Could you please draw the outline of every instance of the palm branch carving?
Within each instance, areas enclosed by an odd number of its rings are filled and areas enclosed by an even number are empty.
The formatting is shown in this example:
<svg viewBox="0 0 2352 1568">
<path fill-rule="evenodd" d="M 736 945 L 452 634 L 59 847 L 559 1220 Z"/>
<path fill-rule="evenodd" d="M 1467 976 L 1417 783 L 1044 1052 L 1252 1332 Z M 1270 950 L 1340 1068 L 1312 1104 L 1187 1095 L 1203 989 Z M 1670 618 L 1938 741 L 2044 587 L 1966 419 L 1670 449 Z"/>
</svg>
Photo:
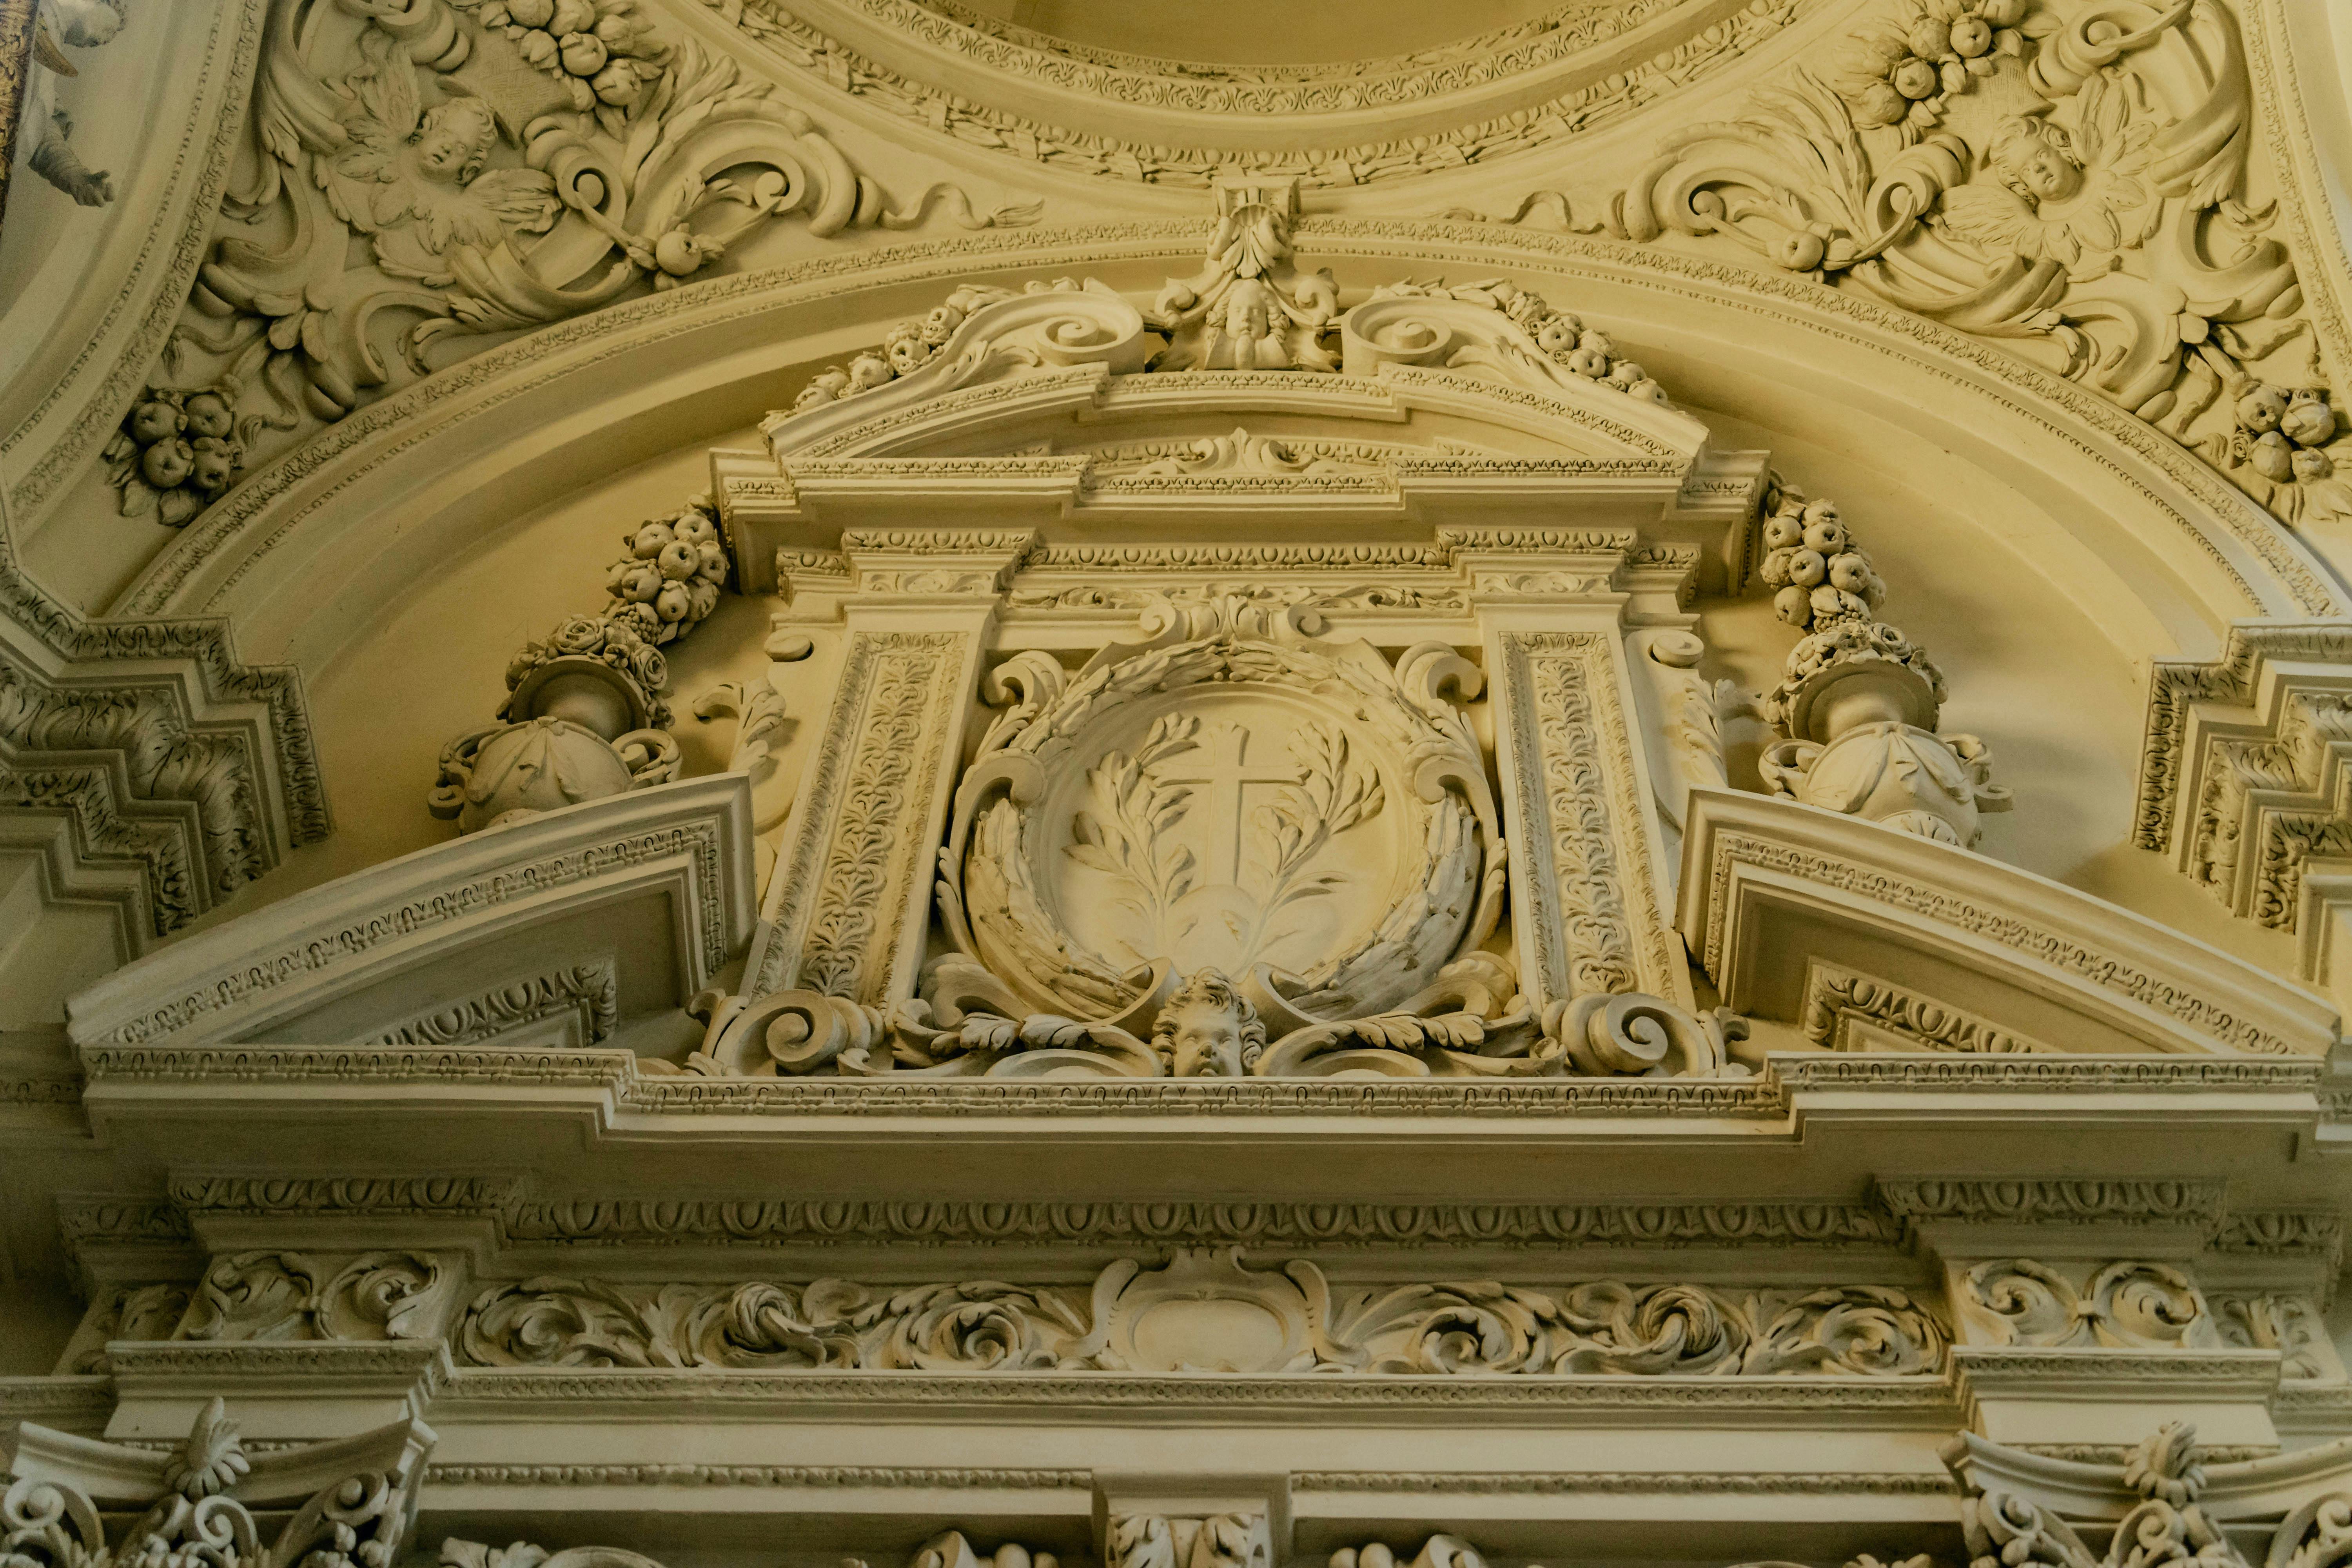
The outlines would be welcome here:
<svg viewBox="0 0 2352 1568">
<path fill-rule="evenodd" d="M 1298 784 L 1285 786 L 1276 801 L 1261 814 L 1258 826 L 1267 846 L 1272 868 L 1261 924 L 1293 901 L 1328 893 L 1344 877 L 1335 872 L 1303 878 L 1306 868 L 1331 838 L 1379 813 L 1384 800 L 1378 772 L 1352 752 L 1346 735 L 1339 727 L 1322 723 L 1291 732 L 1290 751 L 1303 771 Z"/>
<path fill-rule="evenodd" d="M 1171 907 L 1192 889 L 1197 868 L 1191 849 L 1167 837 L 1182 816 L 1192 792 L 1185 785 L 1160 781 L 1154 770 L 1162 762 L 1196 748 L 1199 719 L 1172 713 L 1155 722 L 1134 755 L 1111 751 L 1087 774 L 1093 810 L 1076 812 L 1072 820 L 1073 841 L 1064 852 L 1083 865 L 1121 878 L 1136 890 L 1121 902 L 1147 918 L 1157 927 L 1163 926 Z"/>
</svg>

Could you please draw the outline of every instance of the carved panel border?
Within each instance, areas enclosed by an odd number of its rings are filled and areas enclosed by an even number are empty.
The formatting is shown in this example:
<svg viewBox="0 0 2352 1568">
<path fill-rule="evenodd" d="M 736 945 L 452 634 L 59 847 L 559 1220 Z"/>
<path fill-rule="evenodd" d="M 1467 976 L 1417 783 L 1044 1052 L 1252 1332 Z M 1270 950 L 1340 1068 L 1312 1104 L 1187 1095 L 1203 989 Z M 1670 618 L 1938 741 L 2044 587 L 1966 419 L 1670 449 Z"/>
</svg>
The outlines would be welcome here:
<svg viewBox="0 0 2352 1568">
<path fill-rule="evenodd" d="M 1615 637 L 1598 631 L 1507 632 L 1497 637 L 1515 742 L 1508 789 L 1517 806 L 1514 860 L 1528 869 L 1513 890 L 1526 896 L 1516 929 L 1534 945 L 1547 1001 L 1591 993 L 1646 992 L 1672 997 L 1684 988 L 1677 954 L 1659 898 L 1630 734 L 1618 691 Z"/>
<path fill-rule="evenodd" d="M 712 820 L 669 825 L 499 868 L 357 918 L 330 936 L 305 939 L 122 1021 L 82 1048 L 110 1061 L 121 1050 L 188 1027 L 205 1014 L 239 1004 L 369 949 L 517 899 L 673 855 L 688 857 L 706 889 L 723 887 L 720 826 Z M 266 1077 L 280 1054 L 275 1047 L 239 1045 L 177 1051 L 164 1047 L 152 1059 L 182 1058 L 193 1071 Z M 464 1047 L 289 1047 L 287 1059 L 340 1060 L 351 1068 L 383 1067 L 389 1061 L 448 1060 Z M 716 973 L 727 963 L 726 910 L 716 894 L 701 900 L 699 942 L 706 971 Z"/>
<path fill-rule="evenodd" d="M 2120 954 L 2092 950 L 2053 930 L 1826 853 L 1774 842 L 1739 832 L 1725 832 L 1716 840 L 1702 963 L 1710 974 L 1722 973 L 1726 930 L 1734 903 L 1729 886 L 1740 868 L 1761 868 L 1832 889 L 1855 891 L 1894 908 L 1960 927 L 2018 955 L 2021 961 L 2044 963 L 2163 1015 L 2235 1050 L 2281 1056 L 2294 1054 L 2289 1042 L 2256 1023 L 2155 977 Z"/>
<path fill-rule="evenodd" d="M 803 784 L 791 861 L 778 869 L 781 895 L 769 940 L 747 992 L 766 994 L 800 985 L 875 1005 L 887 999 L 891 963 L 915 887 L 928 888 L 935 836 L 925 831 L 955 707 L 963 695 L 972 638 L 955 632 L 853 633 L 813 773 Z"/>
<path fill-rule="evenodd" d="M 1976 1016 L 1877 977 L 1824 961 L 1809 966 L 1800 1021 L 1807 1045 L 1825 1050 L 1864 1049 L 1848 1042 L 1856 1023 L 1900 1037 L 1923 1050 L 1976 1054 L 2026 1054 L 2047 1048 Z"/>
<path fill-rule="evenodd" d="M 415 1016 L 381 1034 L 373 1043 L 383 1046 L 466 1046 L 485 1042 L 516 1028 L 567 1017 L 576 1020 L 577 1037 L 581 1046 L 598 1046 L 614 1031 L 619 1015 L 616 963 L 609 957 L 589 963 L 567 965 L 547 973 L 520 976 L 491 990 Z"/>
</svg>

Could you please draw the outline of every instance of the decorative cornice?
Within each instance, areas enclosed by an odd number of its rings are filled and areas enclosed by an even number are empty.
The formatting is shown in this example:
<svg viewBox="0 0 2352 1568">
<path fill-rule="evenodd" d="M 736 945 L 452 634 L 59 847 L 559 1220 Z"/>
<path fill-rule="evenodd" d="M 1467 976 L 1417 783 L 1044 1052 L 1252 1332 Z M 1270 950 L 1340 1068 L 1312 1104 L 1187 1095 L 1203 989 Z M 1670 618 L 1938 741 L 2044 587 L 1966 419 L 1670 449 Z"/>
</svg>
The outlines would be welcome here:
<svg viewBox="0 0 2352 1568">
<path fill-rule="evenodd" d="M 2105 901 L 1950 847 L 1800 805 L 1713 788 L 1691 793 L 1677 921 L 1696 962 L 1723 985 L 1726 1005 L 1750 1008 L 1760 963 L 1795 963 L 1801 954 L 1773 946 L 1790 903 L 1847 928 L 1898 925 L 1907 943 L 1974 968 L 2012 972 L 2063 996 L 2085 1021 L 2152 1056 L 2263 1055 L 2317 1059 L 2335 1037 L 2333 1008 L 2297 986 Z M 2022 1083 L 2043 1072 L 2040 1056 L 1985 1058 Z M 1839 1059 L 1864 1063 L 1872 1053 L 1840 1054 Z M 1868 1072 L 1851 1064 L 1825 1071 Z"/>
<path fill-rule="evenodd" d="M 1909 1225 L 1934 1222 L 2026 1224 L 2039 1226 L 2189 1226 L 2212 1236 L 2223 1226 L 2227 1182 L 2217 1178 L 2120 1179 L 1925 1177 L 1879 1180 L 1875 1189 L 1891 1214 Z"/>
<path fill-rule="evenodd" d="M 2352 626 L 2330 623 L 2235 625 L 2218 661 L 2162 661 L 2153 667 L 2140 772 L 2136 838 L 2141 847 L 2170 853 L 2178 868 L 2236 914 L 2273 929 L 2298 931 L 2308 915 L 2305 865 L 2352 854 Z M 2304 978 L 2322 980 L 2328 943 L 2305 931 L 2302 949 Z M 2336 893 L 2336 879 L 2326 878 L 2322 900 Z"/>
<path fill-rule="evenodd" d="M 633 1401 L 718 1412 L 740 1404 L 767 1410 L 831 1405 L 851 1409 L 1028 1408 L 1075 1413 L 1148 1410 L 1161 1413 L 1255 1411 L 1272 1420 L 1316 1411 L 1395 1412 L 1412 1419 L 1444 1419 L 1450 1415 L 1540 1418 L 1570 1411 L 1681 1411 L 1702 1416 L 1792 1415 L 1948 1417 L 1952 1395 L 1946 1379 L 1550 1377 L 1542 1379 L 1202 1374 L 1044 1373 L 1016 1378 L 911 1373 L 774 1373 L 698 1368 L 679 1370 L 457 1370 L 444 1398 L 465 1403 Z"/>
<path fill-rule="evenodd" d="M 782 1489 L 1088 1490 L 1093 1485 L 1093 1471 L 1079 1469 L 698 1463 L 449 1463 L 429 1464 L 423 1474 L 427 1486 L 610 1488 Z"/>
<path fill-rule="evenodd" d="M 109 1348 L 113 1375 L 119 1384 L 133 1379 L 317 1378 L 409 1380 L 430 1391 L 441 1387 L 450 1373 L 446 1347 L 436 1340 L 417 1342 L 118 1342 Z"/>
<path fill-rule="evenodd" d="M 508 1211 L 507 1232 L 511 1240 L 644 1246 L 648 1243 L 726 1241 L 767 1246 L 889 1242 L 925 1244 L 1160 1243 L 1394 1249 L 1451 1247 L 1890 1247 L 1900 1241 L 1900 1229 L 1878 1208 L 1835 1203 L 1544 1205 L 1417 1205 L 1273 1202 L 1061 1203 L 583 1199 L 518 1202 Z"/>
<path fill-rule="evenodd" d="M 1900 1089 L 1925 1091 L 1969 1090 L 2000 1093 L 2022 1089 L 2078 1093 L 2239 1091 L 2252 1093 L 2308 1092 L 2318 1087 L 2326 1064 L 2310 1059 L 2152 1057 L 1920 1057 L 1875 1053 L 1803 1055 L 1775 1053 L 1772 1069 L 1790 1093 L 1811 1089 Z"/>
<path fill-rule="evenodd" d="M 1771 1074 L 1747 1079 L 1588 1079 L 1403 1081 L 1212 1079 L 1024 1082 L 1014 1080 L 704 1078 L 644 1075 L 625 1052 L 243 1045 L 186 1047 L 94 1044 L 80 1052 L 92 1080 L 226 1084 L 394 1083 L 454 1089 L 471 1082 L 605 1091 L 635 1109 L 692 1114 L 907 1116 L 1486 1116 L 1634 1115 L 1770 1118 L 1787 1115 L 1792 1093 L 1863 1089 L 1937 1092 L 2009 1092 L 2021 1088 L 2082 1093 L 2310 1092 L 2324 1068 L 2317 1061 L 2249 1058 L 1907 1056 L 1894 1054 L 1775 1054 Z"/>
<path fill-rule="evenodd" d="M 191 1213 L 255 1215 L 331 1215 L 341 1216 L 403 1215 L 470 1215 L 503 1213 L 516 1199 L 520 1178 L 499 1176 L 448 1175 L 362 1177 L 306 1177 L 202 1173 L 173 1176 L 169 1184 L 170 1205 Z"/>
<path fill-rule="evenodd" d="M 1946 1496 L 1963 1489 L 1947 1472 L 1817 1471 L 1796 1472 L 1601 1471 L 1474 1472 L 1304 1470 L 1290 1473 L 1293 1492 L 1353 1495 L 1394 1493 L 1450 1496 L 1831 1496 L 1848 1494 L 1873 1496 Z"/>
<path fill-rule="evenodd" d="M 2327 1259 L 2331 1276 L 2344 1248 L 2345 1226 L 2341 1216 L 2329 1211 L 2258 1210 L 2230 1213 L 2209 1245 L 2216 1252 L 2273 1256 L 2315 1254 Z"/>
<path fill-rule="evenodd" d="M 187 1241 L 191 1233 L 175 1192 L 173 1202 L 162 1202 L 140 1197 L 62 1193 L 56 1201 L 61 1238 L 69 1251 L 89 1244 L 177 1245 Z"/>
<path fill-rule="evenodd" d="M 2213 661 L 2164 660 L 2153 664 L 2141 761 L 2136 840 L 2142 847 L 2163 851 L 2174 845 L 2178 813 L 2176 792 L 2181 778 L 2191 714 L 2199 704 L 2222 704 L 2251 709 L 2263 669 L 2275 661 L 2352 665 L 2352 624 L 2331 622 L 2243 622 L 2231 626 L 2221 656 Z"/>
<path fill-rule="evenodd" d="M 328 814 L 299 675 L 289 668 L 247 668 L 236 662 L 225 622 L 90 622 L 24 576 L 0 522 L 0 810 L 66 814 L 71 831 L 54 850 L 68 887 L 111 868 L 132 867 L 140 891 L 123 932 L 133 955 L 264 874 L 294 847 L 325 837 Z"/>
<path fill-rule="evenodd" d="M 78 1426 L 103 1422 L 114 1408 L 115 1399 L 111 1378 L 99 1375 L 0 1376 L 0 1424 L 26 1421 L 52 1425 L 63 1422 Z"/>
<path fill-rule="evenodd" d="M 1779 1085 L 1765 1079 L 1571 1079 L 1356 1081 L 1331 1079 L 1127 1079 L 1066 1082 L 1007 1080 L 708 1078 L 647 1075 L 624 1052 L 239 1045 L 196 1047 L 99 1045 L 82 1047 L 81 1058 L 93 1080 L 291 1084 L 341 1081 L 456 1088 L 469 1082 L 606 1090 L 635 1109 L 692 1114 L 984 1116 L 1329 1116 L 1334 1115 L 1550 1117 L 1569 1114 L 1777 1117 L 1787 1110 Z"/>
<path fill-rule="evenodd" d="M 1289 1476 L 1293 1493 L 1463 1496 L 1945 1496 L 1963 1489 L 1948 1472 L 1815 1471 L 1801 1472 L 1590 1471 L 1481 1472 L 1477 1471 L 1306 1470 Z M 428 1465 L 424 1480 L 433 1486 L 730 1489 L 1089 1490 L 1095 1483 L 1092 1470 L 700 1463 L 447 1463 Z"/>
<path fill-rule="evenodd" d="M 2281 1359 L 2277 1351 L 2211 1350 L 2154 1351 L 2033 1346 L 1996 1347 L 1958 1345 L 1950 1352 L 1955 1375 L 1959 1384 L 1997 1380 L 2013 1388 L 2071 1382 L 2090 1384 L 2105 1391 L 2137 1382 L 2172 1390 L 2277 1388 Z"/>
<path fill-rule="evenodd" d="M 659 865 L 677 882 L 677 936 L 695 971 L 708 976 L 725 967 L 751 916 L 748 786 L 740 775 L 721 775 L 636 792 L 519 823 L 498 833 L 462 838 L 395 862 L 396 873 L 328 884 L 116 972 L 75 999 L 68 1030 L 80 1050 L 105 1056 L 154 1043 L 159 1062 L 173 1058 L 174 1036 L 233 1027 L 226 1018 L 264 1011 L 278 994 L 309 995 L 337 974 L 363 975 L 437 932 L 498 920 L 509 906 L 528 911 L 567 888 L 584 889 Z M 293 1065 L 310 1048 L 234 1047 L 235 1066 L 209 1055 L 209 1045 L 192 1057 L 230 1070 L 267 1074 L 273 1057 Z M 458 1056 L 481 1047 L 387 1046 L 314 1048 L 323 1058 Z"/>
</svg>

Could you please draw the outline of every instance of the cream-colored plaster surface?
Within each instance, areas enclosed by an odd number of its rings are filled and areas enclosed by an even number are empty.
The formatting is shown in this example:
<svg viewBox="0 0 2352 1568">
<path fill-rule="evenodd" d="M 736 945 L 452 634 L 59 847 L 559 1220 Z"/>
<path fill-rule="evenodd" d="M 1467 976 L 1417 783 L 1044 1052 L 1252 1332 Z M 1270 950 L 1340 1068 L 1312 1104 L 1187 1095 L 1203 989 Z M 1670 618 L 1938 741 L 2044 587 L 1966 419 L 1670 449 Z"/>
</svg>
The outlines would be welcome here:
<svg viewBox="0 0 2352 1568">
<path fill-rule="evenodd" d="M 2132 1542 L 2175 1541 L 2210 1568 L 2342 1558 L 2352 1422 L 2342 999 L 2352 986 L 2352 540 L 2342 23 L 2293 0 L 1776 0 L 1242 9 L 946 0 L 227 0 L 131 7 L 71 90 L 115 200 L 86 209 L 18 171 L 1 257 L 0 618 L 0 1446 L 12 1475 L 0 1551 L 49 1568 L 202 1556 L 321 1568 L 1200 1568 L 2130 1563 Z"/>
</svg>

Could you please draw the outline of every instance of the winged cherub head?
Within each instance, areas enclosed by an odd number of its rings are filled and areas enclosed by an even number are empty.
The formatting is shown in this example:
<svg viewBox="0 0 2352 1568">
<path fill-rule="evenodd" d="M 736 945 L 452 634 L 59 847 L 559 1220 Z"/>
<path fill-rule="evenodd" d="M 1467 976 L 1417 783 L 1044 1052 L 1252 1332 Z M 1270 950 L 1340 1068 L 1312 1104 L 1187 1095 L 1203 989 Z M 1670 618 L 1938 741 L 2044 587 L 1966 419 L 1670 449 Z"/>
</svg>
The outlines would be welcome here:
<svg viewBox="0 0 2352 1568">
<path fill-rule="evenodd" d="M 2084 184 L 2084 169 L 2065 130 L 2036 117 L 2015 117 L 2002 122 L 1994 132 L 1988 149 L 1988 163 L 2006 188 L 2032 206 L 2067 200 L 2078 193 Z"/>
<path fill-rule="evenodd" d="M 479 174 L 496 140 L 496 121 L 490 108 L 479 99 L 461 96 L 444 102 L 425 112 L 409 140 L 415 150 L 413 157 L 418 174 L 428 180 L 461 186 L 467 184 Z"/>
<path fill-rule="evenodd" d="M 1188 976 L 1162 1003 L 1155 1021 L 1151 1044 L 1171 1077 L 1210 1076 L 1244 1077 L 1256 1062 L 1266 1043 L 1265 1030 L 1254 1007 L 1216 969 L 1202 969 Z"/>
<path fill-rule="evenodd" d="M 1946 191 L 1942 200 L 1941 226 L 1954 238 L 2030 262 L 2055 262 L 2079 280 L 2111 271 L 2119 254 L 2147 243 L 2166 209 L 2151 174 L 2158 119 L 2147 110 L 2142 91 L 2132 80 L 2118 88 L 2095 77 L 2077 94 L 2074 123 L 2064 127 L 2033 115 L 2002 121 L 1985 143 L 1983 177 Z"/>
</svg>

